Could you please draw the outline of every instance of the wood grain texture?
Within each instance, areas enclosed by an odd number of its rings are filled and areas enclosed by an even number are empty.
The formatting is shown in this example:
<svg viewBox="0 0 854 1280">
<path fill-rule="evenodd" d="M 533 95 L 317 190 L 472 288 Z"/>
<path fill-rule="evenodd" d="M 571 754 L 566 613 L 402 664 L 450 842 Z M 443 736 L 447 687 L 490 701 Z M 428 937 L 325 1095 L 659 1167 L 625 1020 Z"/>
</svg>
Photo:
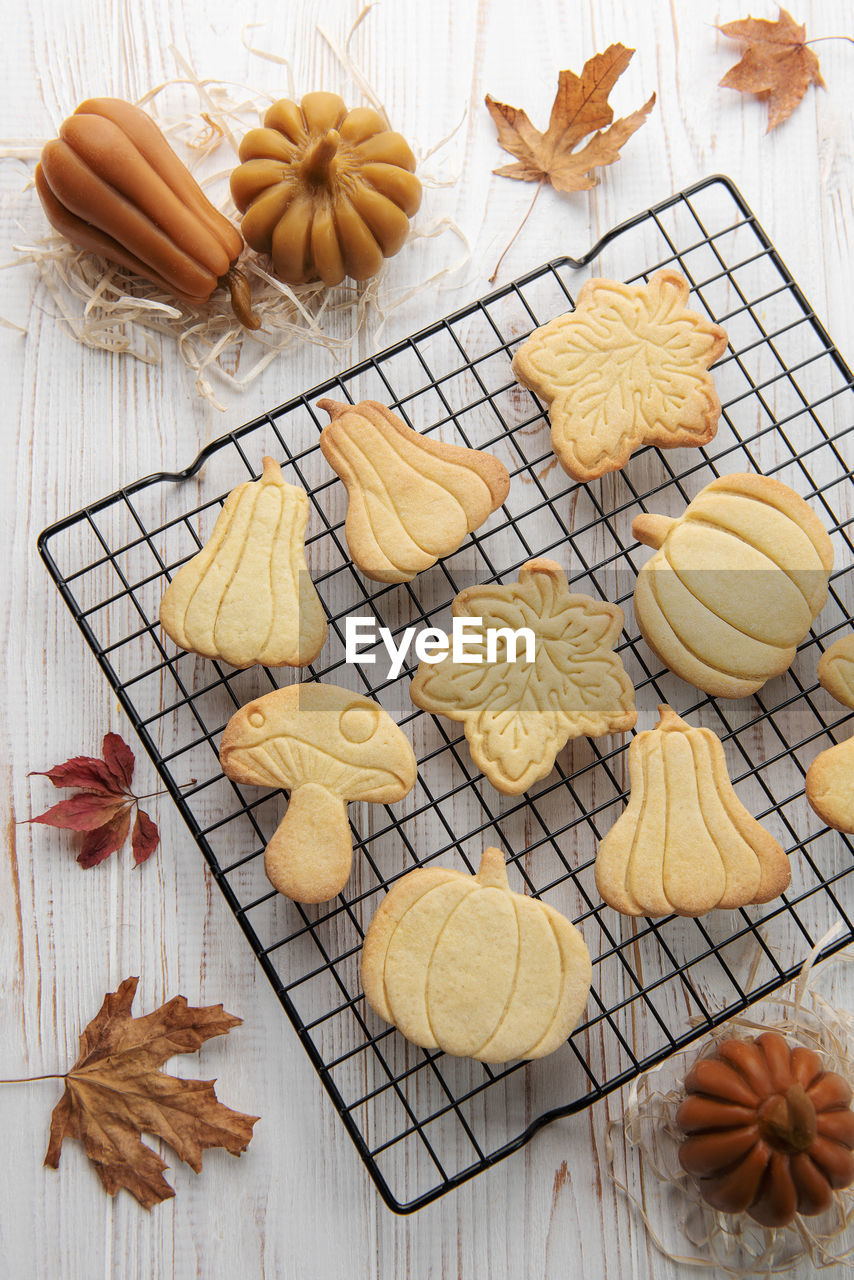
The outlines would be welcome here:
<svg viewBox="0 0 854 1280">
<path fill-rule="evenodd" d="M 0 1077 L 54 1072 L 75 1059 L 77 1034 L 123 977 L 139 973 L 138 1013 L 181 991 L 194 1003 L 219 1002 L 246 1020 L 230 1037 L 170 1066 L 183 1075 L 216 1076 L 222 1101 L 263 1117 L 240 1164 L 222 1152 L 207 1153 L 200 1178 L 170 1159 L 177 1198 L 147 1215 L 127 1196 L 108 1201 L 78 1145 L 67 1144 L 58 1174 L 41 1168 L 56 1081 L 0 1089 L 0 1118 L 7 1155 L 0 1163 L 0 1274 L 12 1277 L 276 1278 L 471 1277 L 656 1277 L 681 1274 L 655 1254 L 640 1222 L 604 1176 L 601 1156 L 609 1116 L 620 1115 L 620 1095 L 546 1129 L 523 1151 L 410 1219 L 387 1212 L 172 804 L 156 802 L 163 849 L 139 871 L 125 853 L 92 872 L 80 872 L 64 834 L 15 824 L 50 803 L 49 784 L 26 773 L 97 746 L 108 727 L 135 739 L 37 557 L 34 539 L 46 524 L 138 475 L 187 464 L 203 443 L 358 359 L 372 347 L 367 333 L 344 355 L 303 348 L 287 353 L 222 414 L 196 396 L 191 376 L 168 345 L 159 368 L 81 348 L 70 339 L 30 268 L 5 269 L 0 315 L 27 331 L 0 328 L 0 357 L 4 371 L 2 510 L 5 558 L 0 597 L 7 703 L 0 731 L 0 774 L 9 802 L 0 879 Z M 504 160 L 482 102 L 484 93 L 525 107 L 538 127 L 547 119 L 558 71 L 619 40 L 639 50 L 612 97 L 619 115 L 658 91 L 656 110 L 597 189 L 568 199 L 546 190 L 501 269 L 504 281 L 560 253 L 580 253 L 611 224 L 715 170 L 733 176 L 849 361 L 854 355 L 854 310 L 851 305 L 854 150 L 850 46 L 829 42 L 819 46 L 827 92 L 810 91 L 788 124 L 766 137 L 764 105 L 716 86 L 738 52 L 711 24 L 744 15 L 748 5 L 726 0 L 717 8 L 668 0 L 603 0 L 559 5 L 550 0 L 389 0 L 372 13 L 354 37 L 353 51 L 401 131 L 426 148 L 464 122 L 444 153 L 457 185 L 428 191 L 423 216 L 453 215 L 470 237 L 473 257 L 459 277 L 420 293 L 391 316 L 383 338 L 389 342 L 484 293 L 495 262 L 530 201 L 531 188 L 490 174 Z M 34 0 L 7 18 L 0 54 L 5 141 L 47 137 L 81 98 L 101 93 L 134 96 L 174 73 L 173 44 L 200 72 L 282 92 L 285 70 L 250 54 L 240 39 L 244 24 L 256 22 L 250 42 L 289 58 L 297 93 L 320 87 L 358 96 L 315 28 L 318 21 L 341 38 L 358 12 L 356 3 L 168 0 Z M 3 262 L 44 224 L 24 165 L 5 159 L 0 167 Z M 852 32 L 848 0 L 802 0 L 795 14 L 813 35 Z M 413 259 L 425 276 L 454 257 L 457 248 L 426 240 Z M 154 789 L 154 773 L 139 750 L 140 789 Z M 775 6 L 760 0 L 758 16 L 774 16 Z"/>
</svg>

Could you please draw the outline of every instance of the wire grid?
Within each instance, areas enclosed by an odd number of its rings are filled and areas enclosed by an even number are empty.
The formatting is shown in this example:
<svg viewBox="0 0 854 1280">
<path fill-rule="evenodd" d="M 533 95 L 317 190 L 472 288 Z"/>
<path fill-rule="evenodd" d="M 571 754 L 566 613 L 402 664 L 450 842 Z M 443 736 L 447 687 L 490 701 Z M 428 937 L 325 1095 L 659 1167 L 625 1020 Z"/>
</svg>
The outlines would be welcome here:
<svg viewBox="0 0 854 1280">
<path fill-rule="evenodd" d="M 851 941 L 851 840 L 822 826 L 802 797 L 805 768 L 817 752 L 849 732 L 849 719 L 815 682 L 816 659 L 849 624 L 852 611 L 852 376 L 742 197 L 727 178 L 709 178 L 613 230 L 580 262 L 564 259 L 548 264 L 209 445 L 184 473 L 144 478 L 47 529 L 38 543 L 49 570 L 192 832 L 388 1206 L 412 1212 L 523 1145 L 542 1124 L 581 1109 L 789 979 L 836 917 L 845 925 L 832 950 Z M 533 555 L 552 555 L 568 568 L 572 589 L 621 603 L 627 620 L 619 651 L 636 687 L 640 728 L 650 727 L 661 701 L 721 735 L 737 793 L 792 856 L 790 891 L 770 904 L 693 919 L 628 920 L 602 904 L 592 876 L 596 843 L 618 817 L 626 798 L 623 738 L 579 739 L 562 752 L 553 774 L 522 797 L 502 797 L 473 768 L 460 726 L 415 710 L 407 697 L 412 664 L 394 681 L 382 665 L 345 665 L 343 626 L 347 614 L 373 616 L 398 638 L 407 625 L 448 626 L 453 595 L 473 581 L 510 580 Z M 367 1009 L 357 974 L 363 932 L 389 885 L 416 865 L 440 863 L 474 870 L 487 843 L 505 850 L 513 887 L 542 897 L 578 923 L 594 959 L 594 980 L 585 1018 L 565 1047 L 543 1061 L 497 1067 L 417 1049 Z M 724 703 L 703 696 L 659 666 L 640 638 L 632 610 L 633 579 L 647 553 L 631 539 L 631 521 L 640 509 L 676 514 L 713 476 L 741 470 L 759 470 L 790 483 L 814 506 L 831 532 L 837 558 L 829 601 L 789 671 L 750 698 Z M 676 263 L 692 284 L 692 304 L 726 327 L 731 345 L 714 372 L 724 409 L 717 437 L 704 449 L 637 453 L 622 472 L 579 486 L 553 466 L 543 408 L 513 379 L 509 358 L 532 329 L 571 307 L 579 267 L 599 254 L 601 274 L 640 281 L 662 266 Z M 263 850 L 285 810 L 286 796 L 228 782 L 218 766 L 217 743 L 232 710 L 268 689 L 300 678 L 327 679 L 375 696 L 411 736 L 418 756 L 419 782 L 399 806 L 352 805 L 355 870 L 344 894 L 321 907 L 301 907 L 273 893 L 263 873 Z M 306 555 L 330 621 L 328 644 L 308 671 L 241 671 L 176 651 L 157 625 L 157 607 L 167 581 L 208 537 L 226 492 L 248 474 L 257 478 L 265 452 L 282 459 L 285 478 L 306 488 L 313 509 Z M 409 584 L 387 586 L 365 582 L 352 567 L 344 540 L 345 491 L 318 452 L 319 396 L 380 399 L 425 433 L 492 450 L 513 475 L 507 504 L 455 554 Z"/>
</svg>

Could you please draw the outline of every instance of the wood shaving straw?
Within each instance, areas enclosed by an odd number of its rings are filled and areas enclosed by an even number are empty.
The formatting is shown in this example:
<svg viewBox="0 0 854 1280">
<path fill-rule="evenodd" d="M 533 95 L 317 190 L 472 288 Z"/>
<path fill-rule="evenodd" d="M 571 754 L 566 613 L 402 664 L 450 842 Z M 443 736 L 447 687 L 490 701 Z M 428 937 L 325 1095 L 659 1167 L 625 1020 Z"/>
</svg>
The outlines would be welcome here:
<svg viewBox="0 0 854 1280">
<path fill-rule="evenodd" d="M 778 993 L 753 1005 L 747 1013 L 734 1017 L 695 1044 L 641 1075 L 631 1086 L 622 1117 L 608 1123 L 603 1164 L 612 1181 L 640 1215 L 652 1244 L 667 1258 L 683 1266 L 717 1272 L 733 1280 L 783 1274 L 808 1259 L 815 1272 L 854 1259 L 854 1186 L 835 1194 L 832 1209 L 816 1217 L 796 1217 L 789 1226 L 777 1230 L 763 1228 L 746 1214 L 734 1215 L 717 1212 L 702 1199 L 695 1179 L 683 1171 L 677 1156 L 682 1135 L 674 1118 L 683 1096 L 682 1081 L 691 1068 L 720 1041 L 743 1032 L 746 1038 L 771 1029 L 824 1055 L 828 1067 L 854 1083 L 854 1015 L 837 1008 L 816 989 L 820 983 L 850 983 L 854 948 L 848 948 L 813 969 L 817 957 L 842 930 L 838 922 L 813 949 L 797 978 Z M 649 1175 L 670 1192 L 654 1197 L 658 1208 L 652 1213 L 644 1182 Z M 625 1182 L 615 1172 L 618 1136 L 625 1159 Z M 639 1186 L 639 1195 L 630 1190 L 629 1183 Z M 677 1251 L 690 1245 L 692 1253 Z M 632 1149 L 640 1159 L 631 1161 Z"/>
<path fill-rule="evenodd" d="M 317 283 L 292 288 L 272 276 L 270 260 L 245 253 L 240 262 L 250 281 L 253 307 L 262 327 L 251 333 L 224 311 L 224 293 L 219 289 L 207 305 L 197 308 L 181 304 L 152 285 L 74 246 L 53 232 L 16 247 L 17 259 L 4 266 L 32 263 L 58 317 L 75 340 L 86 346 L 134 357 L 148 364 L 161 364 L 163 338 L 175 342 L 182 360 L 194 374 L 196 391 L 220 411 L 227 407 L 216 398 L 213 379 L 237 393 L 244 391 L 283 350 L 299 342 L 345 352 L 363 330 L 368 328 L 376 351 L 389 316 L 421 290 L 434 286 L 466 265 L 471 256 L 467 236 L 452 218 L 443 217 L 413 225 L 404 249 L 417 242 L 450 234 L 463 246 L 459 256 L 415 284 L 393 289 L 389 282 L 398 271 L 387 262 L 375 278 L 361 285 L 351 282 L 329 290 Z M 239 84 L 200 78 L 187 60 L 172 48 L 180 74 L 147 91 L 137 102 L 155 112 L 160 126 L 211 199 L 233 222 L 238 219 L 228 191 L 228 176 L 238 161 L 238 139 L 256 124 L 274 97 Z M 353 35 L 373 5 L 362 10 L 340 48 L 327 32 L 317 29 L 332 48 L 343 72 L 356 81 L 364 97 L 386 117 L 385 109 L 354 60 L 349 48 Z M 457 178 L 423 172 L 422 165 L 453 138 L 463 122 L 464 115 L 454 130 L 423 153 L 415 146 L 418 174 L 424 186 L 451 186 Z M 293 75 L 286 59 L 252 46 L 246 36 L 253 24 L 243 30 L 243 44 L 252 54 L 286 67 L 287 93 L 294 97 Z M 29 141 L 3 148 L 1 155 L 23 161 L 37 160 L 41 145 Z M 198 100 L 197 109 L 165 111 L 160 96 L 184 95 L 189 88 Z M 216 171 L 201 177 L 200 166 L 216 161 Z"/>
</svg>

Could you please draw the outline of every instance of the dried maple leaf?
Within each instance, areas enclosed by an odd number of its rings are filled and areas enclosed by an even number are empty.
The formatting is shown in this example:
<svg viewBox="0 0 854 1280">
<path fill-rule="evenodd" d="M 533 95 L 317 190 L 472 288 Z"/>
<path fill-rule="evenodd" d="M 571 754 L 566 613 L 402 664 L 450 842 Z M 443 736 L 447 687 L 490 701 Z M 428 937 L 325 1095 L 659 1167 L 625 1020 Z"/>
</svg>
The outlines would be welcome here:
<svg viewBox="0 0 854 1280">
<path fill-rule="evenodd" d="M 504 659 L 488 662 L 487 639 L 466 640 L 472 661 L 454 662 L 450 655 L 433 664 L 420 664 L 410 690 L 413 702 L 424 710 L 462 722 L 475 765 L 505 794 L 520 794 L 552 770 L 557 753 L 570 738 L 627 731 L 635 723 L 634 690 L 619 656 L 612 651 L 624 623 L 621 609 L 569 591 L 565 572 L 553 561 L 538 558 L 522 566 L 517 584 L 475 586 L 460 593 L 451 605 L 454 617 L 481 618 L 484 638 L 491 629 L 528 627 L 535 634 L 534 662 L 528 662 L 523 649 L 511 662 L 505 648 Z"/>
<path fill-rule="evenodd" d="M 201 1171 L 203 1150 L 219 1146 L 238 1156 L 248 1147 L 257 1118 L 231 1110 L 216 1100 L 213 1081 L 182 1080 L 157 1070 L 173 1054 L 196 1051 L 209 1038 L 227 1033 L 243 1020 L 224 1012 L 222 1005 L 194 1008 L 180 995 L 144 1017 L 134 1018 L 129 1014 L 139 980 L 133 976 L 123 981 L 117 991 L 106 995 L 100 1011 L 80 1035 L 78 1060 L 65 1076 L 65 1093 L 52 1112 L 49 1143 L 44 1164 L 57 1169 L 64 1139 L 71 1136 L 81 1141 L 109 1195 L 125 1187 L 146 1209 L 176 1194 L 162 1176 L 167 1164 L 139 1138 L 143 1131 L 161 1138 L 197 1173 Z"/>
<path fill-rule="evenodd" d="M 138 865 L 147 860 L 158 846 L 159 838 L 157 826 L 139 807 L 139 800 L 130 789 L 135 765 L 134 753 L 118 734 L 109 733 L 104 736 L 102 747 L 103 758 L 77 756 L 47 771 L 35 771 L 29 776 L 46 776 L 58 788 L 79 788 L 76 794 L 56 804 L 29 821 L 85 833 L 77 860 L 85 869 L 95 866 L 123 846 L 128 836 L 132 811 L 136 808 L 132 837 L 133 861 Z"/>
<path fill-rule="evenodd" d="M 508 250 L 524 224 L 543 185 L 547 182 L 557 190 L 567 192 L 588 189 L 598 184 L 599 178 L 591 171 L 619 160 L 622 146 L 645 121 L 656 100 L 655 92 L 642 108 L 615 122 L 608 97 L 617 80 L 631 60 L 634 50 L 616 43 L 586 61 L 580 77 L 570 70 L 561 70 L 548 128 L 544 134 L 533 126 L 524 110 L 501 103 L 486 94 L 485 103 L 496 126 L 500 146 L 515 158 L 516 162 L 493 170 L 497 175 L 538 183 L 538 188 L 522 223 L 508 245 Z M 586 137 L 588 141 L 577 151 L 578 144 Z M 500 260 L 490 280 L 497 275 Z"/>
<path fill-rule="evenodd" d="M 746 46 L 741 60 L 726 73 L 719 85 L 755 95 L 769 103 L 767 133 L 787 119 L 803 98 L 810 83 L 825 88 L 818 57 L 807 45 L 805 26 L 798 24 L 786 10 L 780 7 L 778 19 L 772 21 L 750 17 L 717 26 L 726 37 L 740 41 Z"/>
<path fill-rule="evenodd" d="M 620 157 L 620 149 L 645 120 L 657 99 L 654 93 L 644 106 L 630 115 L 613 123 L 613 110 L 606 100 L 616 81 L 629 64 L 635 50 L 614 43 L 602 54 L 596 54 L 586 62 L 580 76 L 569 70 L 561 71 L 547 131 L 543 134 L 533 126 L 524 111 L 499 102 L 487 95 L 485 101 L 498 131 L 498 143 L 518 161 L 494 170 L 496 174 L 526 181 L 549 182 L 555 189 L 567 192 L 591 188 L 600 181 L 590 170 L 616 162 Z M 593 137 L 578 151 L 574 150 L 578 143 L 592 133 Z"/>
</svg>

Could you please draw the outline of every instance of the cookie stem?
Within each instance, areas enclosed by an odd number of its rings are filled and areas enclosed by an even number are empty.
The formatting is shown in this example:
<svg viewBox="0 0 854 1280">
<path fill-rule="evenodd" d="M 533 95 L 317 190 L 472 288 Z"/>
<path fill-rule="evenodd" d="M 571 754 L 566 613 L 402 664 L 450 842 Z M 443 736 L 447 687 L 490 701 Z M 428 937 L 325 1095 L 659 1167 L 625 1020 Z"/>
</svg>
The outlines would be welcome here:
<svg viewBox="0 0 854 1280">
<path fill-rule="evenodd" d="M 652 513 L 642 513 L 635 518 L 632 525 L 632 532 L 634 537 L 643 544 L 657 549 L 663 544 L 672 526 L 677 522 L 673 519 L 663 515 Z"/>
<path fill-rule="evenodd" d="M 493 847 L 488 847 L 483 853 L 476 878 L 481 887 L 495 887 L 509 891 L 509 883 L 507 875 L 505 859 L 501 851 Z"/>
</svg>

